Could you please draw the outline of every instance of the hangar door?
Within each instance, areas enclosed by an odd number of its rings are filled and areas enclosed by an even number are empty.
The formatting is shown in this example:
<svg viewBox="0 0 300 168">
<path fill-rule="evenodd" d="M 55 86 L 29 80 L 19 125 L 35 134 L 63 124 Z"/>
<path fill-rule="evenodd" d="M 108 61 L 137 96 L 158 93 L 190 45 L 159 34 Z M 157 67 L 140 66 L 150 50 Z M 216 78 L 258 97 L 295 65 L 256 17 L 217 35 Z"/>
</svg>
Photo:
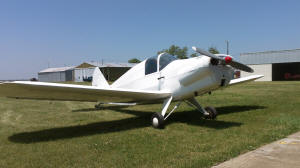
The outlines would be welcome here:
<svg viewBox="0 0 300 168">
<path fill-rule="evenodd" d="M 289 81 L 296 80 L 300 81 L 300 62 L 296 62 L 298 63 L 280 63 L 272 64 L 272 80 L 275 81 L 282 81 L 287 80 Z"/>
</svg>

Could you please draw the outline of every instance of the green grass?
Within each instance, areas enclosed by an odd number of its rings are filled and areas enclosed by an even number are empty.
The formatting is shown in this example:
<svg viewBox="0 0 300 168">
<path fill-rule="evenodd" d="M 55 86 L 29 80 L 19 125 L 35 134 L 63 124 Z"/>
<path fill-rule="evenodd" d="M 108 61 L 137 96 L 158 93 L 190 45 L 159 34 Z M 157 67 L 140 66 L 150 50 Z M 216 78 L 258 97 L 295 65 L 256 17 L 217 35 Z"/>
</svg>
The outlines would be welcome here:
<svg viewBox="0 0 300 168">
<path fill-rule="evenodd" d="M 198 97 L 199 102 L 204 106 L 215 106 L 220 114 L 216 120 L 202 120 L 200 113 L 183 103 L 168 119 L 165 129 L 161 130 L 155 129 L 150 126 L 150 117 L 153 113 L 161 110 L 161 104 L 124 107 L 107 106 L 101 110 L 96 110 L 93 103 L 21 100 L 0 98 L 0 167 L 131 167 L 209 167 L 251 150 L 300 130 L 300 82 L 252 82 L 252 83 L 235 86 L 214 92 L 212 94 Z"/>
</svg>

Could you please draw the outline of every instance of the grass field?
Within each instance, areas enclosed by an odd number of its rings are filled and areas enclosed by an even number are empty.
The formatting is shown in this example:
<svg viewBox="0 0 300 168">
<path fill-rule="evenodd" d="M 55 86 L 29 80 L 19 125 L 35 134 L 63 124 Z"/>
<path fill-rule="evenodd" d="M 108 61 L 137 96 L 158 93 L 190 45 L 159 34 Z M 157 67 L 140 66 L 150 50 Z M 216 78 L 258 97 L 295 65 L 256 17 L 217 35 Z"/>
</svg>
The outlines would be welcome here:
<svg viewBox="0 0 300 168">
<path fill-rule="evenodd" d="M 139 167 L 209 167 L 251 150 L 300 130 L 300 82 L 253 82 L 217 91 L 212 94 L 198 97 L 199 102 L 204 106 L 215 106 L 219 113 L 217 120 L 202 120 L 200 113 L 183 103 L 168 119 L 165 129 L 161 130 L 155 129 L 150 126 L 150 117 L 153 113 L 161 110 L 161 104 L 126 107 L 119 107 L 107 106 L 101 110 L 94 109 L 94 103 L 45 101 L 19 100 L 0 98 L 0 167 Z"/>
</svg>

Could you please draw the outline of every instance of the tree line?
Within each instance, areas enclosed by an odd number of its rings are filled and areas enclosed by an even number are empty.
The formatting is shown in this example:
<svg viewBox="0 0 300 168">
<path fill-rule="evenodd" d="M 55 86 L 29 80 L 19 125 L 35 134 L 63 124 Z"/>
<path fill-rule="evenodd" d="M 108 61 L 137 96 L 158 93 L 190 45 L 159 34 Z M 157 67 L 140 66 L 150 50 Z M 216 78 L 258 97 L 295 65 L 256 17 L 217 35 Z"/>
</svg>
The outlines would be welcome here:
<svg viewBox="0 0 300 168">
<path fill-rule="evenodd" d="M 190 57 L 196 57 L 200 55 L 197 53 L 193 53 L 189 55 L 188 53 L 188 49 L 185 45 L 185 47 L 180 47 L 176 45 L 171 45 L 168 49 L 164 49 L 160 51 L 157 52 L 157 54 L 163 53 L 164 52 L 174 56 L 178 58 L 179 59 L 186 59 Z M 219 54 L 219 52 L 217 48 L 215 47 L 211 47 L 207 50 L 211 53 L 214 54 Z M 128 63 L 138 63 L 142 62 L 140 60 L 136 58 L 131 58 L 133 59 L 128 60 Z"/>
</svg>

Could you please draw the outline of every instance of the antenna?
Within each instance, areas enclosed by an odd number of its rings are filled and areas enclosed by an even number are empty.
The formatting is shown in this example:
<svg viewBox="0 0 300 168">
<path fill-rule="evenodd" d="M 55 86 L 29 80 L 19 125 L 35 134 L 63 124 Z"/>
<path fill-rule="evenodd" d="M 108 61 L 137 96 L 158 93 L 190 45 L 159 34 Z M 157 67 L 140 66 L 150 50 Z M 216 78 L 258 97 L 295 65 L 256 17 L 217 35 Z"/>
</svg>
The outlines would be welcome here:
<svg viewBox="0 0 300 168">
<path fill-rule="evenodd" d="M 228 40 L 224 41 L 226 42 L 226 46 L 227 50 L 226 54 L 229 55 L 229 41 Z"/>
</svg>

